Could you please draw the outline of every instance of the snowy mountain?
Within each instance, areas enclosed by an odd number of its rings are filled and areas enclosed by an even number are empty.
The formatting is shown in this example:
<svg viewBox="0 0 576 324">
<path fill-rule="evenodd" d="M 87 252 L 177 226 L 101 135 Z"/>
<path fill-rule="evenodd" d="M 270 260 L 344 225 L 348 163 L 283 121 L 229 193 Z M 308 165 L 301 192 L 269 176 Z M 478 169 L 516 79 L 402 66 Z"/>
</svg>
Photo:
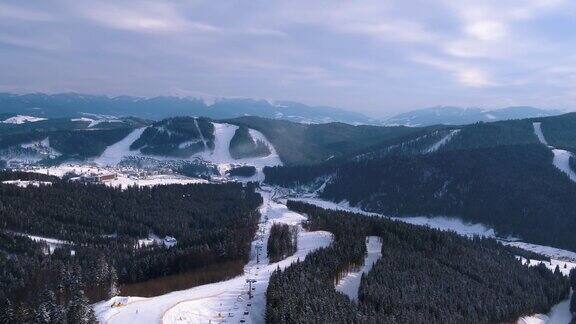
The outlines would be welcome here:
<svg viewBox="0 0 576 324">
<path fill-rule="evenodd" d="M 380 124 L 378 120 L 372 119 L 362 114 L 332 107 L 312 106 L 294 102 L 244 98 L 203 98 L 162 96 L 149 98 L 126 96 L 111 97 L 70 93 L 48 95 L 39 93 L 21 95 L 2 93 L 0 97 L 0 112 L 33 116 L 42 118 L 65 117 L 82 118 L 89 114 L 116 116 L 133 116 L 156 120 L 176 116 L 184 116 L 209 117 L 214 119 L 231 118 L 249 115 L 308 123 L 344 122 L 351 124 Z"/>
<path fill-rule="evenodd" d="M 384 124 L 389 125 L 420 126 L 424 126 L 440 124 L 451 125 L 460 125 L 469 124 L 477 122 L 490 122 L 504 120 L 552 116 L 564 113 L 559 110 L 548 110 L 531 107 L 520 106 L 489 110 L 478 108 L 466 108 L 442 106 L 423 109 L 415 110 L 399 114 L 386 120 Z"/>
</svg>

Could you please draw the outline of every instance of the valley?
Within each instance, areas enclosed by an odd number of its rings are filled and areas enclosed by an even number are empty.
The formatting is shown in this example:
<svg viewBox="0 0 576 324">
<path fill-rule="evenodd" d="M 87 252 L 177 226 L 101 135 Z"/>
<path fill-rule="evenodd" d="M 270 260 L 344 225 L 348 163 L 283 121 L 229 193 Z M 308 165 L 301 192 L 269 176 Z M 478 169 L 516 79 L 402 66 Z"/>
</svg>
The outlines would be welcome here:
<svg viewBox="0 0 576 324">
<path fill-rule="evenodd" d="M 107 146 L 96 156 L 80 158 L 75 156 L 62 163 L 51 165 L 13 155 L 7 164 L 18 165 L 19 170 L 46 175 L 37 180 L 28 180 L 27 176 L 9 175 L 3 182 L 7 185 L 27 186 L 30 181 L 41 190 L 53 183 L 59 188 L 61 179 L 100 184 L 126 191 L 134 187 L 149 188 L 155 187 L 221 185 L 238 182 L 247 186 L 254 181 L 260 184 L 253 190 L 263 199 L 258 208 L 259 219 L 243 265 L 237 276 L 228 274 L 212 283 L 203 283 L 150 297 L 120 295 L 94 302 L 93 307 L 97 319 L 104 323 L 140 322 L 145 323 L 214 323 L 225 322 L 260 323 L 273 321 L 268 314 L 281 314 L 269 308 L 278 306 L 270 283 L 280 279 L 278 269 L 289 272 L 312 255 L 314 261 L 327 249 L 342 249 L 335 240 L 335 235 L 343 235 L 329 227 L 310 225 L 310 213 L 290 207 L 290 201 L 306 202 L 330 210 L 354 213 L 375 219 L 399 221 L 421 227 L 453 232 L 474 241 L 479 236 L 498 239 L 501 244 L 527 251 L 515 256 L 523 263 L 527 262 L 524 253 L 536 253 L 549 261 L 530 260 L 528 264 L 536 269 L 539 264 L 553 271 L 558 267 L 565 277 L 576 264 L 576 253 L 533 243 L 541 241 L 527 241 L 515 231 L 503 232 L 479 220 L 437 212 L 433 215 L 395 215 L 359 202 L 351 196 L 333 199 L 334 185 L 343 178 L 342 168 L 348 168 L 349 175 L 359 180 L 351 167 L 359 163 L 366 169 L 372 163 L 394 166 L 395 159 L 405 162 L 418 158 L 445 161 L 444 157 L 463 156 L 454 145 L 462 145 L 462 140 L 470 131 L 461 127 L 444 130 L 433 127 L 429 129 L 366 129 L 361 131 L 337 124 L 336 128 L 350 133 L 349 143 L 371 138 L 353 150 L 339 139 L 337 147 L 329 142 L 340 137 L 331 134 L 334 130 L 324 126 L 315 130 L 317 145 L 324 145 L 325 154 L 338 157 L 309 166 L 284 166 L 282 157 L 292 154 L 288 150 L 276 151 L 279 144 L 282 148 L 284 138 L 266 124 L 279 122 L 260 119 L 219 122 L 209 121 L 210 125 L 201 128 L 196 118 L 184 121 L 192 128 L 182 131 L 170 121 L 130 129 L 124 137 Z M 365 245 L 353 265 L 342 264 L 335 268 L 336 278 L 330 288 L 343 310 L 363 306 L 366 302 L 365 277 L 375 273 L 372 266 L 382 267 L 381 259 L 388 246 L 374 231 L 354 244 Z M 294 254 L 274 263 L 268 260 L 266 248 L 271 226 L 277 222 L 298 227 L 297 249 Z M 48 254 L 64 246 L 74 246 L 79 239 L 37 229 L 25 234 L 37 242 L 49 245 Z M 564 186 L 568 186 L 561 177 L 559 163 L 538 148 L 525 149 L 519 145 L 519 154 L 542 154 L 542 160 L 535 163 L 534 168 L 545 164 L 551 167 L 547 174 Z M 558 299 L 549 314 L 542 316 L 541 305 L 533 309 L 541 315 L 524 314 L 518 322 L 567 316 L 568 295 Z M 267 152 L 244 150 L 255 156 L 232 156 L 232 141 L 242 127 L 248 127 L 242 133 L 248 146 L 266 145 Z M 141 149 L 154 146 L 156 150 L 187 147 L 188 143 L 201 143 L 202 150 L 193 153 L 162 155 Z M 241 166 L 254 167 L 255 173 L 247 177 L 229 175 L 229 171 Z M 481 148 L 476 160 L 490 166 L 500 164 L 483 154 Z M 544 139 L 545 132 L 534 122 L 534 139 Z M 286 124 L 287 129 L 297 135 L 300 126 Z M 287 172 L 282 177 L 289 176 L 289 181 L 280 181 L 275 172 Z M 568 159 L 563 159 L 561 166 L 571 171 Z M 155 129 L 153 136 L 142 137 L 147 129 Z M 369 317 L 375 315 L 367 310 L 355 310 Z M 149 236 L 164 235 L 162 230 L 154 230 Z M 52 148 L 46 139 L 41 150 Z M 351 301 L 356 301 L 361 306 L 346 306 Z M 205 134 L 201 129 L 213 129 L 212 133 Z M 181 237 L 174 231 L 176 239 L 180 245 Z M 526 275 L 533 276 L 521 268 L 516 268 Z M 134 144 L 137 140 L 143 142 L 135 149 Z M 369 144 L 378 137 L 381 143 Z M 247 125 L 259 125 L 257 131 Z M 287 160 L 297 163 L 295 156 Z M 171 280 L 180 280 L 177 273 Z M 435 193 L 433 199 L 443 199 Z M 371 181 L 363 181 L 361 188 Z"/>
</svg>

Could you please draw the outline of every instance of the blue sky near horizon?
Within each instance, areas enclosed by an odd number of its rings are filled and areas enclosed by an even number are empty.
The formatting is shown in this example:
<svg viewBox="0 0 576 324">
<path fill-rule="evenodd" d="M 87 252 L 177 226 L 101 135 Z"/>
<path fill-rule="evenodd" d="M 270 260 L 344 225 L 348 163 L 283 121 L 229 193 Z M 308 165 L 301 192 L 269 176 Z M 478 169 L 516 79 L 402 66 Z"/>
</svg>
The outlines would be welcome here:
<svg viewBox="0 0 576 324">
<path fill-rule="evenodd" d="M 76 1 L 72 0 L 24 1 L 1 0 L 0 8 L 0 92 L 78 92 L 95 94 L 153 96 L 158 95 L 248 97 L 298 101 L 309 104 L 337 106 L 379 117 L 419 108 L 440 105 L 472 106 L 490 108 L 519 105 L 576 110 L 576 0 L 469 0 L 263 1 Z"/>
</svg>

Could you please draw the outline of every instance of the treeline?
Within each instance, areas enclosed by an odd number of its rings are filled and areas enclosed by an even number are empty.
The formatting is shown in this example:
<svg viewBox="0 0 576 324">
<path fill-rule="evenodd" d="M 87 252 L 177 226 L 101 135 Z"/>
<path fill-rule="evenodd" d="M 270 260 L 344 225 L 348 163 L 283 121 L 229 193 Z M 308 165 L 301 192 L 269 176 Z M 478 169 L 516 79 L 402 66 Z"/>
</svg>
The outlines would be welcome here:
<svg viewBox="0 0 576 324">
<path fill-rule="evenodd" d="M 230 142 L 229 146 L 229 150 L 231 155 L 234 159 L 238 159 L 254 157 L 258 157 L 267 156 L 271 154 L 270 149 L 266 143 L 261 140 L 254 140 L 249 132 L 249 129 L 241 125 L 236 131 Z"/>
<path fill-rule="evenodd" d="M 297 251 L 298 227 L 289 225 L 288 224 L 274 223 L 271 228 L 269 238 L 267 242 L 267 255 L 271 263 L 277 262 L 284 259 L 289 256 L 293 255 Z"/>
<path fill-rule="evenodd" d="M 572 231 L 576 226 L 576 200 L 572 199 L 576 194 L 576 185 L 552 165 L 552 152 L 541 144 L 530 144 L 477 149 L 445 151 L 432 154 L 408 156 L 390 156 L 380 159 L 343 163 L 339 165 L 319 165 L 306 171 L 299 167 L 278 167 L 265 169 L 266 182 L 285 186 L 296 185 L 323 175 L 333 175 L 320 194 L 322 198 L 334 201 L 348 200 L 352 206 L 359 206 L 365 210 L 393 216 L 416 215 L 440 215 L 458 217 L 471 222 L 482 223 L 492 227 L 503 237 L 510 235 L 522 238 L 534 243 L 576 250 L 576 237 Z"/>
<path fill-rule="evenodd" d="M 295 263 L 283 271 L 277 270 L 272 275 L 267 293 L 266 319 L 268 323 L 307 322 L 337 322 L 356 323 L 360 322 L 413 323 L 487 323 L 513 321 L 521 316 L 549 310 L 551 306 L 565 298 L 568 293 L 569 282 L 558 270 L 552 272 L 544 266 L 530 267 L 521 263 L 510 250 L 494 240 L 479 238 L 468 239 L 449 232 L 444 232 L 381 218 L 371 217 L 340 211 L 330 211 L 300 202 L 288 201 L 288 207 L 292 210 L 309 215 L 305 226 L 310 230 L 324 230 L 334 233 L 334 241 L 331 246 L 309 254 L 304 261 Z M 382 257 L 361 281 L 358 303 L 354 303 L 334 289 L 334 284 L 345 268 L 362 263 L 365 253 L 365 237 L 370 235 L 382 237 Z"/>
<path fill-rule="evenodd" d="M 236 167 L 229 170 L 226 173 L 231 176 L 250 177 L 255 175 L 256 173 L 256 168 L 253 166 L 239 166 L 241 167 Z"/>
<path fill-rule="evenodd" d="M 193 271 L 210 271 L 211 266 L 239 261 L 245 262 L 249 255 L 251 241 L 257 228 L 259 217 L 257 208 L 262 202 L 261 196 L 255 192 L 255 184 L 243 185 L 239 183 L 182 185 L 172 185 L 149 187 L 132 187 L 125 190 L 98 185 L 86 185 L 55 180 L 51 186 L 20 188 L 16 186 L 0 184 L 0 291 L 0 300 L 7 299 L 11 305 L 21 305 L 32 315 L 41 304 L 37 292 L 44 290 L 52 290 L 63 308 L 80 289 L 91 303 L 108 297 L 121 286 Z M 23 233 L 63 240 L 56 247 L 30 241 Z M 204 276 L 197 274 L 193 276 L 220 280 L 230 277 L 230 271 Z M 175 237 L 177 243 L 170 247 L 163 244 L 163 236 Z M 147 238 L 152 234 L 159 238 L 147 245 L 138 240 Z M 14 176 L 10 173 L 0 173 L 0 179 Z"/>
</svg>

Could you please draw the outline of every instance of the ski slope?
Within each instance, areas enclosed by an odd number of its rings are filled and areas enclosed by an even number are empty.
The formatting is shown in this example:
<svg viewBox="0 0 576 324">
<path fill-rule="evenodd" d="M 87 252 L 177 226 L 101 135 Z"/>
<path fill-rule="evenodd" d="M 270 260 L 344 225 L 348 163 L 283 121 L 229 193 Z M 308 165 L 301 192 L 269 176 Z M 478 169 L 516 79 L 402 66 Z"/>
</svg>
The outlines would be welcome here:
<svg viewBox="0 0 576 324">
<path fill-rule="evenodd" d="M 271 154 L 264 157 L 258 157 L 238 159 L 233 159 L 229 151 L 230 142 L 239 126 L 221 123 L 213 123 L 215 129 L 214 133 L 215 137 L 215 147 L 213 151 L 206 151 L 199 154 L 200 158 L 217 166 L 220 173 L 223 175 L 235 165 L 241 165 L 254 166 L 256 169 L 256 175 L 250 178 L 243 178 L 244 181 L 257 181 L 259 182 L 264 180 L 264 176 L 262 171 L 264 167 L 282 165 L 282 163 L 274 147 L 266 138 L 263 134 L 253 129 L 249 129 L 249 133 L 254 140 L 261 140 L 269 147 Z"/>
<path fill-rule="evenodd" d="M 446 135 L 437 142 L 430 146 L 428 149 L 424 150 L 424 153 L 431 153 L 436 152 L 439 148 L 443 146 L 450 141 L 453 137 L 454 136 L 460 132 L 460 129 L 455 129 L 453 130 L 452 130 Z"/>
<path fill-rule="evenodd" d="M 272 224 L 278 222 L 294 225 L 298 225 L 306 218 L 302 215 L 288 210 L 285 205 L 274 201 L 274 191 L 269 188 L 260 192 L 264 199 L 264 204 L 260 207 L 261 217 L 258 234 L 252 244 L 250 260 L 244 269 L 244 274 L 229 280 L 200 286 L 155 297 L 149 298 L 116 297 L 110 300 L 96 304 L 94 308 L 99 320 L 104 323 L 218 323 L 224 321 L 236 323 L 243 319 L 248 323 L 264 323 L 265 309 L 266 305 L 265 294 L 270 276 L 275 269 L 287 267 L 298 259 L 303 260 L 307 254 L 319 248 L 328 246 L 332 241 L 332 234 L 323 231 L 311 232 L 300 231 L 298 238 L 298 250 L 294 255 L 276 263 L 269 264 L 266 255 L 266 244 Z M 255 279 L 252 299 L 248 299 L 248 285 L 245 279 Z M 258 252 L 257 246 L 261 246 L 259 264 L 256 260 Z M 122 303 L 121 307 L 111 307 L 115 303 Z"/>
<path fill-rule="evenodd" d="M 106 148 L 106 149 L 98 158 L 94 159 L 94 162 L 99 165 L 108 166 L 114 166 L 121 162 L 124 157 L 131 156 L 141 156 L 140 152 L 137 150 L 134 151 L 130 150 L 130 146 L 141 136 L 144 131 L 146 127 L 142 127 L 134 130 L 123 139 L 116 143 Z"/>
<path fill-rule="evenodd" d="M 348 296 L 351 300 L 356 301 L 358 300 L 358 293 L 360 286 L 362 274 L 367 274 L 371 270 L 373 266 L 382 256 L 381 252 L 382 246 L 381 238 L 376 236 L 369 236 L 366 243 L 367 251 L 363 266 L 357 271 L 349 273 L 339 281 L 335 288 L 338 291 Z"/>
<path fill-rule="evenodd" d="M 554 156 L 553 159 L 553 165 L 562 172 L 566 174 L 572 181 L 576 182 L 576 174 L 570 166 L 569 159 L 573 156 L 571 152 L 564 150 L 555 148 L 549 145 L 545 138 L 541 128 L 541 122 L 533 122 L 534 132 L 538 138 L 541 143 L 547 146 L 551 149 Z"/>
</svg>

